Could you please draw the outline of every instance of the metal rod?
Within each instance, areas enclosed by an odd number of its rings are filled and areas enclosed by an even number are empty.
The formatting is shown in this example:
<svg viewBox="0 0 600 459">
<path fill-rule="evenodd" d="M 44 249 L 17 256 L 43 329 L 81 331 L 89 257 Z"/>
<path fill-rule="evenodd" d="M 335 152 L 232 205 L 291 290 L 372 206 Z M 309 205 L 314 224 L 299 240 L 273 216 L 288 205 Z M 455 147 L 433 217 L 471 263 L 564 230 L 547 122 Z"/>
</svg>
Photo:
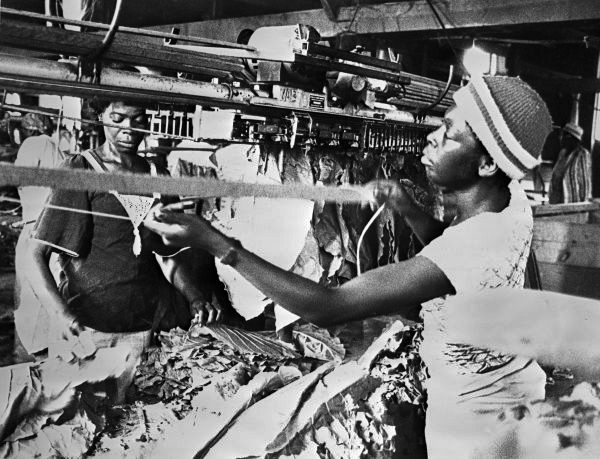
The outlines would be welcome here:
<svg viewBox="0 0 600 459">
<path fill-rule="evenodd" d="M 151 37 L 160 38 L 174 39 L 187 42 L 220 46 L 231 48 L 238 48 L 250 50 L 257 50 L 253 47 L 220 40 L 208 39 L 186 35 L 182 35 L 139 28 L 125 27 L 119 27 L 119 32 Z M 0 14 L 4 14 L 12 16 L 16 16 L 56 23 L 86 27 L 102 30 L 107 30 L 111 27 L 106 24 L 95 22 L 70 19 L 55 16 L 51 16 L 4 7 L 0 7 Z"/>
<path fill-rule="evenodd" d="M 314 43 L 309 43 L 307 52 L 311 55 L 312 53 L 329 57 L 332 57 L 349 61 L 361 63 L 375 67 L 384 68 L 391 71 L 402 73 L 402 67 L 400 64 L 386 60 L 338 49 Z"/>
<path fill-rule="evenodd" d="M 411 78 L 405 74 L 400 74 L 385 70 L 378 70 L 368 67 L 363 67 L 352 64 L 348 64 L 338 61 L 327 59 L 296 54 L 295 57 L 295 62 L 302 64 L 323 68 L 329 70 L 335 70 L 352 74 L 356 74 L 377 79 L 388 81 L 399 84 L 408 84 L 411 82 Z"/>
</svg>

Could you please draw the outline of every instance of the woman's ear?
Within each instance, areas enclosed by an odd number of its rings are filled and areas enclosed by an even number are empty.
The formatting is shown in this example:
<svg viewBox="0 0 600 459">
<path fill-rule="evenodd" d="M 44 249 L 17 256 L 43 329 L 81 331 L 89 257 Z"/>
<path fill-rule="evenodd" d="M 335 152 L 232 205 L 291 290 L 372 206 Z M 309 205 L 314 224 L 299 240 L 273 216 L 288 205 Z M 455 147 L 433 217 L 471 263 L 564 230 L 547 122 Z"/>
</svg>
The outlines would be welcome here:
<svg viewBox="0 0 600 459">
<path fill-rule="evenodd" d="M 494 175 L 498 170 L 498 166 L 495 160 L 488 155 L 481 155 L 480 159 L 478 171 L 480 177 L 490 177 Z"/>
</svg>

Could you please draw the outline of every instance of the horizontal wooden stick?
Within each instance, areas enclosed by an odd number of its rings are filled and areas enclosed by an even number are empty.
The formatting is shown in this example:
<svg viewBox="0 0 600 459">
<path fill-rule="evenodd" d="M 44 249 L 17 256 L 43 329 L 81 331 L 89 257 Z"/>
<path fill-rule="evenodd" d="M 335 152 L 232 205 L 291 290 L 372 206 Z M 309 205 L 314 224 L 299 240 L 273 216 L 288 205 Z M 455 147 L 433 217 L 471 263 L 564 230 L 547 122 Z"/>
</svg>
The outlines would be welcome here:
<svg viewBox="0 0 600 459">
<path fill-rule="evenodd" d="M 0 162 L 0 186 L 41 186 L 62 189 L 98 191 L 108 192 L 112 190 L 128 194 L 150 194 L 154 192 L 169 195 L 208 197 L 219 197 L 223 196 L 236 197 L 252 196 L 257 197 L 297 199 L 320 201 L 356 203 L 369 201 L 371 194 L 366 188 L 359 186 L 323 187 L 295 184 L 278 185 L 223 181 L 211 179 L 193 178 L 152 177 L 148 175 L 125 173 L 97 173 L 92 171 L 73 169 L 52 169 L 16 166 Z"/>
</svg>

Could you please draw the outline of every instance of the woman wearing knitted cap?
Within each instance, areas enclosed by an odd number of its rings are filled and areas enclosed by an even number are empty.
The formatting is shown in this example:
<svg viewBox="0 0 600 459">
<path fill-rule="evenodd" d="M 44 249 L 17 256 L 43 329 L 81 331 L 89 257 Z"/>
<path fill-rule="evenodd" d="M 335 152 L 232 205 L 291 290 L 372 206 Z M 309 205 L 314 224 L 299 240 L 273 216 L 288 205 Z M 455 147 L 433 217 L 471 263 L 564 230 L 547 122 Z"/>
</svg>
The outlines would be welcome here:
<svg viewBox="0 0 600 459">
<path fill-rule="evenodd" d="M 426 436 L 429 458 L 480 457 L 481 448 L 492 441 L 498 414 L 508 406 L 544 396 L 545 374 L 533 360 L 448 342 L 445 326 L 446 296 L 502 286 L 521 287 L 532 236 L 532 214 L 526 196 L 516 181 L 537 164 L 544 141 L 551 128 L 550 114 L 540 96 L 520 79 L 508 77 L 478 77 L 454 94 L 455 106 L 446 113 L 442 126 L 428 136 L 422 159 L 430 180 L 456 198 L 456 216 L 449 225 L 437 221 L 422 211 L 397 183 L 380 182 L 373 185 L 375 199 L 390 206 L 401 214 L 426 247 L 415 257 L 402 262 L 373 269 L 337 288 L 328 288 L 276 267 L 246 250 L 201 219 L 171 211 L 169 207 L 157 207 L 144 224 L 162 236 L 167 244 L 179 246 L 191 245 L 205 249 L 233 267 L 278 304 L 310 321 L 323 326 L 384 314 L 405 312 L 412 305 L 421 303 L 424 332 L 420 352 L 429 370 Z"/>
</svg>

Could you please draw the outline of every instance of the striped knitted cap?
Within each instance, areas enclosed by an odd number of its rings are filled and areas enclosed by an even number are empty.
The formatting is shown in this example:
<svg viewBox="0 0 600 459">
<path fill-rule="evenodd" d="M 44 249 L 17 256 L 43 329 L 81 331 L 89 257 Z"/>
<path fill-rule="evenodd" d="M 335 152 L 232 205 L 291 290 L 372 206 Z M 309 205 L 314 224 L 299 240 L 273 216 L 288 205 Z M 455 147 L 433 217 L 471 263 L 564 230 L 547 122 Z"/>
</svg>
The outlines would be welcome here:
<svg viewBox="0 0 600 459">
<path fill-rule="evenodd" d="M 545 140 L 552 127 L 551 117 L 546 105 L 537 92 L 519 78 L 500 76 L 473 76 L 469 83 L 454 93 L 454 101 L 477 137 L 500 168 L 510 177 L 517 180 L 523 178 L 527 170 L 537 166 Z"/>
</svg>

